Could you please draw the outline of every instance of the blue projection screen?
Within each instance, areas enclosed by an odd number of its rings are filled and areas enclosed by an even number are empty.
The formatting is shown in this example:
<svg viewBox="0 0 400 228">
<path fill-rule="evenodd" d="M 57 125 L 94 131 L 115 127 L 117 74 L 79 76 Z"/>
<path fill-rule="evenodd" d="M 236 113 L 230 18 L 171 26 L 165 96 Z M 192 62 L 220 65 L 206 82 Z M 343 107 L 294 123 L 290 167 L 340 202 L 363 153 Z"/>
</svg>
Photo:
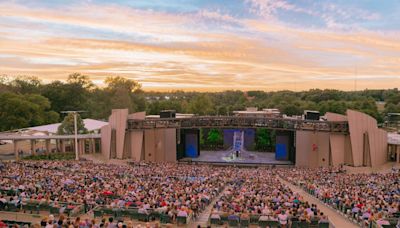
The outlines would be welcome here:
<svg viewBox="0 0 400 228">
<path fill-rule="evenodd" d="M 195 158 L 198 157 L 198 149 L 199 151 L 198 144 L 198 135 L 196 134 L 191 133 L 187 133 L 185 136 L 185 157 Z"/>
</svg>

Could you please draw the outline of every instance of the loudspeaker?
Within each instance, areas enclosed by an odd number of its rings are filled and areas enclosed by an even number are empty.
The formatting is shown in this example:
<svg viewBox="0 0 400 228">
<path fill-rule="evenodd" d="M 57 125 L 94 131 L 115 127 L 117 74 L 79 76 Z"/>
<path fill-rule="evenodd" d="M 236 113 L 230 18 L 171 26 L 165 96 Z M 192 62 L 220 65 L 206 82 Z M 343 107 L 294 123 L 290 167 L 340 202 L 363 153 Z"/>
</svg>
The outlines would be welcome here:
<svg viewBox="0 0 400 228">
<path fill-rule="evenodd" d="M 160 111 L 160 118 L 176 118 L 176 111 L 174 110 L 162 110 L 164 111 Z"/>
<path fill-rule="evenodd" d="M 317 111 L 305 111 L 304 116 L 305 114 L 305 119 L 308 120 L 319 120 L 320 118 L 320 113 Z"/>
</svg>

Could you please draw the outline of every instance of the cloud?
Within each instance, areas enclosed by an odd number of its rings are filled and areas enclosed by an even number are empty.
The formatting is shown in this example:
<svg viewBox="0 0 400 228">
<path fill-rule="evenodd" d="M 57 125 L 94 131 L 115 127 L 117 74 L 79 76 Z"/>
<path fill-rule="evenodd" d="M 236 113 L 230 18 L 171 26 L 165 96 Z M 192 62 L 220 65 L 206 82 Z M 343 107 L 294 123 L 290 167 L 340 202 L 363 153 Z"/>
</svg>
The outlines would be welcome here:
<svg viewBox="0 0 400 228">
<path fill-rule="evenodd" d="M 280 9 L 284 10 L 291 11 L 297 9 L 294 5 L 290 4 L 283 0 L 245 0 L 246 3 L 250 4 L 250 11 L 259 15 L 267 18 L 272 16 L 278 12 L 276 11 Z"/>
<path fill-rule="evenodd" d="M 0 74 L 19 75 L 37 75 L 47 81 L 54 79 L 65 80 L 69 73 L 79 72 L 89 75 L 98 82 L 110 75 L 119 75 L 137 80 L 147 89 L 155 90 L 184 89 L 188 90 L 261 89 L 265 90 L 323 88 L 353 89 L 354 68 L 358 67 L 359 80 L 358 84 L 359 88 L 391 87 L 399 81 L 400 63 L 400 41 L 398 32 L 389 32 L 383 33 L 364 30 L 345 31 L 328 28 L 309 28 L 283 23 L 275 16 L 278 10 L 309 13 L 304 9 L 284 1 L 266 1 L 246 0 L 253 11 L 262 18 L 240 18 L 231 13 L 215 9 L 202 9 L 198 11 L 179 13 L 129 8 L 116 5 L 81 4 L 52 8 L 27 7 L 20 4 L 0 3 Z M 341 11 L 335 8 L 333 13 L 348 18 L 349 11 Z M 271 14 L 276 20 L 267 19 Z"/>
<path fill-rule="evenodd" d="M 365 23 L 365 21 L 374 21 L 379 19 L 382 17 L 378 13 L 369 11 L 362 9 L 354 7 L 342 7 L 338 5 L 331 3 L 323 3 L 318 6 L 323 10 L 317 14 L 325 23 L 327 27 L 331 29 L 351 30 L 358 30 L 361 28 L 359 23 Z"/>
</svg>

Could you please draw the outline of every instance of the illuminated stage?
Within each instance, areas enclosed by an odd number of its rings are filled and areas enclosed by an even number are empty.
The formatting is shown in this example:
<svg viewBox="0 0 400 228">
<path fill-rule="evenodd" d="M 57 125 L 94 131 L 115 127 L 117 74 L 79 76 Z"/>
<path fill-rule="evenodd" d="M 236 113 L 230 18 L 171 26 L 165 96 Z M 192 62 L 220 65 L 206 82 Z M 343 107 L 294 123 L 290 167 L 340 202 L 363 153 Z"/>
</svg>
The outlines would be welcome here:
<svg viewBox="0 0 400 228">
<path fill-rule="evenodd" d="M 239 157 L 234 156 L 233 149 L 228 151 L 201 151 L 199 157 L 190 159 L 193 162 L 220 163 L 244 164 L 263 164 L 290 165 L 294 164 L 290 161 L 280 161 L 275 159 L 275 153 L 267 152 L 242 151 Z"/>
</svg>

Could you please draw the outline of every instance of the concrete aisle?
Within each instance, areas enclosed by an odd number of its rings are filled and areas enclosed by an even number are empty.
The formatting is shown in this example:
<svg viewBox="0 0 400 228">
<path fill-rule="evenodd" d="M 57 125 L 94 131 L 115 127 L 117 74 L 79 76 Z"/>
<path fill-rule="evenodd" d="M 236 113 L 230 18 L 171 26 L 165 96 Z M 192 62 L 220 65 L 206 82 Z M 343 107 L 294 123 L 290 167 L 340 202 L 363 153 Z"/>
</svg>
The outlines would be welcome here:
<svg viewBox="0 0 400 228">
<path fill-rule="evenodd" d="M 226 187 L 225 187 L 218 196 L 217 195 L 214 199 L 205 209 L 199 216 L 197 219 L 189 224 L 191 228 L 192 227 L 196 227 L 199 225 L 203 226 L 201 227 L 206 227 L 208 224 L 209 217 L 213 207 L 218 199 L 220 199 L 220 198 L 225 191 L 226 189 Z"/>
<path fill-rule="evenodd" d="M 310 195 L 300 188 L 280 178 L 280 181 L 288 186 L 292 189 L 292 191 L 299 193 L 306 200 L 312 204 L 316 204 L 321 211 L 326 215 L 327 215 L 329 219 L 335 228 L 356 228 L 360 226 L 358 226 L 341 215 L 340 213 L 333 209 L 327 206 L 326 205 Z"/>
</svg>

